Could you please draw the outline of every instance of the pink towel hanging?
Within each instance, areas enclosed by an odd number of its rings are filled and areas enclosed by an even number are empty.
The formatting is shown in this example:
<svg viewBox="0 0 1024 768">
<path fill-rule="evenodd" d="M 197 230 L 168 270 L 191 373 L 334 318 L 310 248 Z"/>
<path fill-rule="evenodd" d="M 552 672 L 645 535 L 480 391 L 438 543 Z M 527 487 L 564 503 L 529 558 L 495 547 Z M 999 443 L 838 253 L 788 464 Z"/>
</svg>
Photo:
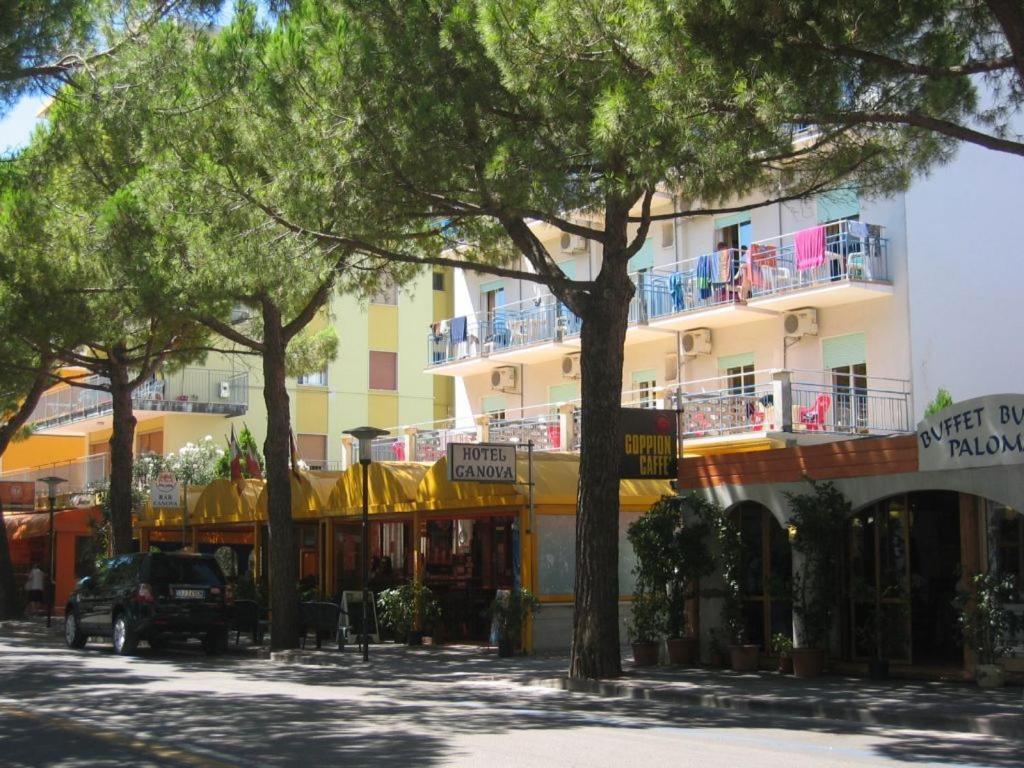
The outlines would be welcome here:
<svg viewBox="0 0 1024 768">
<path fill-rule="evenodd" d="M 823 265 L 825 258 L 825 226 L 816 226 L 799 231 L 794 235 L 796 268 L 802 270 L 812 269 Z"/>
</svg>

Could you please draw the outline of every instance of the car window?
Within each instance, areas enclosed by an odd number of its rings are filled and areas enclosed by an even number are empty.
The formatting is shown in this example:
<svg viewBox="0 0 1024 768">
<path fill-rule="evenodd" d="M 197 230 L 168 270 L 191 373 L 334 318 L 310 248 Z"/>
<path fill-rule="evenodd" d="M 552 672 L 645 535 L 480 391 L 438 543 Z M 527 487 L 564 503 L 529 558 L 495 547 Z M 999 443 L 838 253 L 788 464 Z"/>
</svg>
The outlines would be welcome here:
<svg viewBox="0 0 1024 768">
<path fill-rule="evenodd" d="M 149 578 L 152 582 L 161 583 L 190 584 L 209 586 L 223 586 L 224 578 L 218 565 L 215 560 L 209 558 L 189 557 L 177 557 L 154 554 L 151 558 L 149 564 Z"/>
<path fill-rule="evenodd" d="M 106 586 L 115 587 L 123 587 L 131 584 L 136 580 L 137 570 L 137 566 L 139 559 L 137 555 L 123 555 L 113 559 L 107 572 L 105 583 Z"/>
</svg>

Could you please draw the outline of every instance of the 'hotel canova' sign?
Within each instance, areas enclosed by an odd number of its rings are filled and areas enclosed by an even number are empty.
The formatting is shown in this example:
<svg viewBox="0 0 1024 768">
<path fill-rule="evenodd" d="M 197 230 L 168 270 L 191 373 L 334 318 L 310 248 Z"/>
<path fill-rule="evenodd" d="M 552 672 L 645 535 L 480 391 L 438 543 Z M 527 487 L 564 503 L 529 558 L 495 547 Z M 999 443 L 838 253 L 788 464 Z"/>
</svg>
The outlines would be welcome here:
<svg viewBox="0 0 1024 768">
<path fill-rule="evenodd" d="M 504 443 L 449 443 L 447 447 L 447 458 L 448 480 L 453 481 L 463 481 L 493 483 L 516 483 L 516 444 Z"/>
<path fill-rule="evenodd" d="M 954 404 L 920 422 L 917 427 L 919 470 L 941 470 L 1024 463 L 1024 394 L 986 396 Z"/>
</svg>

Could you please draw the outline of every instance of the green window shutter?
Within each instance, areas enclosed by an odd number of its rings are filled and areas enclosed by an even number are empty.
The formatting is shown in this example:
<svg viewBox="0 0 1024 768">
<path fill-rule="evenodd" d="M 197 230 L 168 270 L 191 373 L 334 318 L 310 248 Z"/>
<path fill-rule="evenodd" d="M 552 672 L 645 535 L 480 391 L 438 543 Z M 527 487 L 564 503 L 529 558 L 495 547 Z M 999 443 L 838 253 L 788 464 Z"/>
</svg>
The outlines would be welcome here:
<svg viewBox="0 0 1024 768">
<path fill-rule="evenodd" d="M 634 390 L 640 382 L 655 382 L 657 379 L 656 371 L 653 369 L 648 369 L 646 370 L 636 371 L 631 374 L 631 379 Z"/>
<path fill-rule="evenodd" d="M 863 363 L 866 364 L 866 333 L 856 333 L 842 336 L 829 338 L 822 341 L 823 363 L 826 370 Z"/>
<path fill-rule="evenodd" d="M 818 224 L 859 216 L 859 199 L 855 189 L 841 189 L 833 192 L 820 195 L 816 197 L 817 207 L 817 220 Z"/>
<path fill-rule="evenodd" d="M 491 413 L 506 410 L 507 406 L 506 396 L 502 395 L 491 395 L 483 397 L 482 402 L 482 409 L 484 413 Z"/>
<path fill-rule="evenodd" d="M 718 357 L 718 371 L 726 371 L 732 368 L 742 367 L 750 365 L 754 365 L 755 359 L 753 351 L 729 356 Z"/>
<path fill-rule="evenodd" d="M 748 212 L 742 212 L 715 219 L 714 224 L 716 231 L 731 226 L 746 223 L 751 221 L 751 214 Z"/>
<path fill-rule="evenodd" d="M 579 399 L 580 395 L 579 385 L 576 383 L 567 383 L 567 384 L 548 386 L 549 403 L 562 403 L 574 400 Z"/>
<path fill-rule="evenodd" d="M 654 264 L 654 238 L 648 238 L 638 252 L 629 260 L 628 272 L 635 272 L 644 269 L 651 269 Z"/>
<path fill-rule="evenodd" d="M 576 278 L 576 262 L 573 260 L 568 260 L 563 262 L 559 262 L 558 266 L 568 279 L 575 280 Z"/>
<path fill-rule="evenodd" d="M 504 280 L 494 280 L 480 285 L 480 290 L 481 294 L 486 294 L 492 291 L 502 290 L 504 287 Z"/>
</svg>

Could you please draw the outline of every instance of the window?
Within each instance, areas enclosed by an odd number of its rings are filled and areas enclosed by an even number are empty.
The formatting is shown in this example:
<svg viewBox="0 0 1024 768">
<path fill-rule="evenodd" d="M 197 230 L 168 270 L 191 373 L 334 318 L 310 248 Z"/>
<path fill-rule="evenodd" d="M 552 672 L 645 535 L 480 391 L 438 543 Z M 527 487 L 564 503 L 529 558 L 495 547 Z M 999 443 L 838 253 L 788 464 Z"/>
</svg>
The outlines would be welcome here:
<svg viewBox="0 0 1024 768">
<path fill-rule="evenodd" d="M 296 446 L 299 458 L 307 464 L 310 469 L 319 470 L 324 469 L 327 456 L 327 439 L 326 435 L 304 434 L 296 434 Z"/>
<path fill-rule="evenodd" d="M 163 431 L 155 431 L 138 435 L 138 449 L 137 451 L 139 455 L 150 454 L 162 455 L 163 451 Z"/>
<path fill-rule="evenodd" d="M 1015 576 L 1017 591 L 1016 601 L 1021 603 L 1024 586 L 1021 581 L 1024 574 L 1024 515 L 1014 509 L 992 501 L 986 501 L 988 514 L 988 537 L 989 565 L 990 571 L 1001 576 Z"/>
<path fill-rule="evenodd" d="M 740 395 L 754 395 L 755 387 L 754 365 L 751 364 L 737 366 L 726 368 L 727 388 L 731 394 Z"/>
<path fill-rule="evenodd" d="M 445 274 L 442 272 L 432 272 L 432 287 L 434 291 L 445 291 Z"/>
<path fill-rule="evenodd" d="M 652 409 L 656 408 L 658 404 L 656 399 L 657 389 L 656 375 L 654 370 L 634 371 L 631 378 L 632 382 L 633 398 L 636 402 L 636 407 Z"/>
<path fill-rule="evenodd" d="M 674 246 L 675 223 L 670 221 L 671 222 L 664 222 L 661 226 L 661 248 L 667 248 Z"/>
<path fill-rule="evenodd" d="M 306 386 L 327 386 L 328 380 L 327 368 L 325 367 L 319 371 L 298 376 L 298 384 Z"/>
<path fill-rule="evenodd" d="M 868 421 L 866 362 L 849 365 L 838 366 L 831 369 L 835 396 L 834 411 L 835 424 L 837 428 L 857 429 L 866 428 Z"/>
<path fill-rule="evenodd" d="M 385 278 L 383 283 L 371 297 L 371 304 L 388 305 L 397 305 L 397 286 L 389 279 Z"/>
<path fill-rule="evenodd" d="M 753 502 L 742 502 L 732 513 L 734 522 L 739 526 L 744 558 L 739 575 L 742 591 L 744 623 L 747 641 L 758 645 L 767 651 L 772 635 L 779 633 L 789 635 L 792 631 L 792 609 L 789 597 L 792 593 L 792 557 L 787 531 L 778 522 L 769 510 Z"/>
<path fill-rule="evenodd" d="M 374 390 L 384 390 L 393 391 L 397 389 L 397 353 L 391 352 L 369 351 L 369 389 Z"/>
</svg>

